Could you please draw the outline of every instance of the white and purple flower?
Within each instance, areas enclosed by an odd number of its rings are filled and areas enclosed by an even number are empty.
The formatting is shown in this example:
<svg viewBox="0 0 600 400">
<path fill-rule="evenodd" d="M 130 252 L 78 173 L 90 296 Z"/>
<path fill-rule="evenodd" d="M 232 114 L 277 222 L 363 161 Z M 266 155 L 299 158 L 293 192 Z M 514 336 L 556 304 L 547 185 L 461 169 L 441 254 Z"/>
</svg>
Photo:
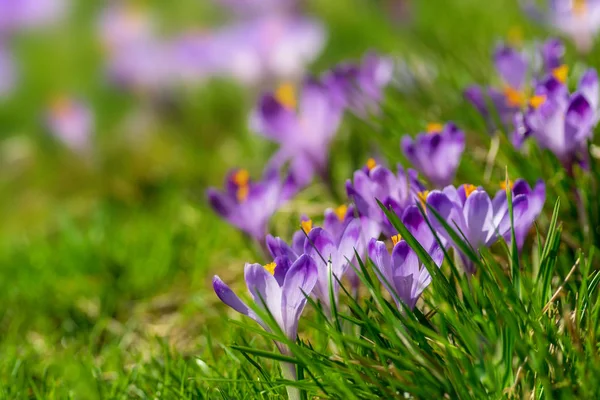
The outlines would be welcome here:
<svg viewBox="0 0 600 400">
<path fill-rule="evenodd" d="M 73 150 L 81 151 L 88 147 L 94 130 L 94 117 L 92 111 L 86 103 L 80 100 L 70 97 L 61 96 L 57 98 L 50 104 L 45 117 L 45 123 L 51 134 L 57 138 Z"/>
<path fill-rule="evenodd" d="M 465 148 L 465 136 L 463 131 L 459 129 L 454 123 L 449 123 L 444 126 L 440 124 L 429 124 L 426 133 L 421 133 L 414 139 L 407 135 L 402 138 L 401 145 L 403 152 L 412 165 L 430 181 L 435 186 L 441 188 L 451 184 L 453 180 L 463 152 Z"/>
</svg>

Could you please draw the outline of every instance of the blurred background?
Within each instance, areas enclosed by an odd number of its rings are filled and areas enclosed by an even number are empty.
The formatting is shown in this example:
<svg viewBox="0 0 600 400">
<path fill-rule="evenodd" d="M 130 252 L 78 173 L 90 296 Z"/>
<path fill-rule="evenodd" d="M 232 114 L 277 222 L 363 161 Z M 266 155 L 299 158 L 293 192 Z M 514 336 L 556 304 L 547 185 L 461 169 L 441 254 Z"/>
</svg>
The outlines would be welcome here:
<svg viewBox="0 0 600 400">
<path fill-rule="evenodd" d="M 10 398 L 27 397 L 85 398 L 138 397 L 155 394 L 157 380 L 145 380 L 132 373 L 138 369 L 149 376 L 163 370 L 167 352 L 178 363 L 194 358 L 208 361 L 223 350 L 212 340 L 229 343 L 224 311 L 212 291 L 209 281 L 215 272 L 228 282 L 241 275 L 243 264 L 257 257 L 242 235 L 219 219 L 206 204 L 205 189 L 220 185 L 229 169 L 242 166 L 259 176 L 275 147 L 248 129 L 248 115 L 260 93 L 286 82 L 300 82 L 307 73 L 318 74 L 341 62 L 360 59 L 367 50 L 394 57 L 397 64 L 389 109 L 374 128 L 372 123 L 348 116 L 333 146 L 334 185 L 342 195 L 345 179 L 370 156 L 379 155 L 392 164 L 401 160 L 398 142 L 403 133 L 422 131 L 426 122 L 454 120 L 471 133 L 473 159 L 484 159 L 488 144 L 483 121 L 461 96 L 466 84 L 489 82 L 492 47 L 501 39 L 517 41 L 536 37 L 544 28 L 528 22 L 516 1 L 444 0 L 315 0 L 303 2 L 280 0 L 180 0 L 176 1 L 0 0 L 0 355 L 2 393 Z M 277 215 L 273 230 L 288 238 L 300 213 L 317 214 L 339 202 L 316 185 L 307 189 Z M 465 161 L 458 175 L 467 176 L 475 161 Z M 535 179 L 539 167 L 525 169 Z"/>
</svg>

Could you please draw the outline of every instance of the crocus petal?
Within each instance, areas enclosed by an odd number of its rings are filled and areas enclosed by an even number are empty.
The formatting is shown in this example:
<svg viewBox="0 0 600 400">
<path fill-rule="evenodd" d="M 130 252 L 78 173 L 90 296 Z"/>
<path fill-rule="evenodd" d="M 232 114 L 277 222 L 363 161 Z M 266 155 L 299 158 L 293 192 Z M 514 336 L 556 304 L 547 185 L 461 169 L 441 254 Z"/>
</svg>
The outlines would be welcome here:
<svg viewBox="0 0 600 400">
<path fill-rule="evenodd" d="M 214 189 L 211 188 L 207 190 L 207 195 L 209 203 L 215 212 L 216 212 L 224 218 L 228 218 L 234 206 L 233 201 L 226 196 Z"/>
<path fill-rule="evenodd" d="M 295 340 L 297 333 L 297 329 L 298 321 L 306 303 L 306 296 L 310 295 L 318 279 L 318 274 L 317 267 L 314 260 L 310 257 L 306 255 L 302 255 L 290 268 L 285 278 L 282 288 L 283 300 L 282 307 L 284 330 L 290 340 Z"/>
<path fill-rule="evenodd" d="M 588 69 L 583 75 L 580 80 L 578 87 L 579 92 L 583 94 L 586 98 L 590 104 L 593 110 L 598 110 L 599 104 L 599 84 L 597 71 L 594 69 Z"/>
<path fill-rule="evenodd" d="M 476 190 L 468 197 L 465 203 L 464 213 L 467 224 L 467 232 L 463 232 L 472 246 L 476 248 L 486 243 L 494 235 L 493 214 L 492 204 L 488 194 L 484 191 Z"/>
<path fill-rule="evenodd" d="M 260 264 L 246 264 L 244 273 L 247 286 L 254 300 L 259 306 L 266 307 L 280 326 L 283 328 L 281 310 L 281 304 L 282 292 L 281 288 L 274 277 Z"/>
<path fill-rule="evenodd" d="M 496 51 L 494 55 L 494 61 L 499 74 L 504 81 L 514 89 L 519 89 L 523 87 L 525 82 L 528 65 L 523 55 L 512 48 L 507 46 L 500 46 Z"/>
<path fill-rule="evenodd" d="M 381 241 L 375 239 L 371 239 L 368 245 L 368 251 L 369 257 L 373 262 L 387 282 L 388 285 L 393 285 L 393 276 L 391 266 L 391 259 L 385 243 Z"/>
</svg>

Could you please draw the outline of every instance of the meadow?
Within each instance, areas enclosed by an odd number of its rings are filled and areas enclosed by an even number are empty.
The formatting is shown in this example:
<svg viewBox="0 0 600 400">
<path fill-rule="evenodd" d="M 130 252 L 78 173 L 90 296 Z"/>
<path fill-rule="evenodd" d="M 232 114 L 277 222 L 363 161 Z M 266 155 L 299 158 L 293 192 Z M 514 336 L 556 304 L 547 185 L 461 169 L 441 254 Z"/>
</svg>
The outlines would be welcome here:
<svg viewBox="0 0 600 400">
<path fill-rule="evenodd" d="M 271 329 L 267 331 L 221 302 L 213 289 L 214 274 L 246 300 L 245 263 L 267 265 L 272 261 L 262 245 L 220 217 L 206 196 L 210 187 L 221 189 L 228 172 L 240 167 L 259 178 L 278 145 L 255 132 L 251 117 L 263 92 L 275 90 L 282 81 L 275 79 L 251 85 L 220 76 L 155 88 L 140 80 L 127 87 L 109 82 L 106 76 L 107 49 L 98 43 L 96 20 L 106 5 L 100 1 L 74 1 L 58 24 L 9 35 L 2 42 L 14 56 L 18 78 L 9 94 L 0 95 L 0 393 L 2 399 L 239 399 L 332 398 L 361 399 L 392 398 L 518 398 L 543 399 L 598 398 L 600 305 L 598 301 L 600 222 L 598 151 L 591 127 L 583 149 L 586 165 L 562 158 L 530 139 L 519 149 L 512 144 L 511 131 L 495 114 L 487 119 L 464 97 L 467 86 L 499 84 L 492 54 L 501 42 L 530 52 L 551 37 L 564 42 L 564 64 L 570 66 L 564 84 L 574 91 L 587 68 L 600 68 L 597 46 L 585 52 L 550 27 L 530 18 L 517 0 L 423 0 L 419 1 L 313 0 L 304 5 L 307 14 L 323 23 L 327 35 L 323 50 L 301 75 L 323 76 L 341 62 L 358 62 L 369 51 L 396 59 L 396 69 L 375 112 L 365 116 L 345 110 L 327 153 L 327 177 L 313 177 L 269 219 L 268 232 L 289 242 L 306 218 L 322 226 L 326 209 L 351 204 L 346 181 L 373 161 L 394 171 L 396 164 L 413 167 L 400 145 L 402 138 L 451 121 L 465 133 L 464 149 L 452 183 L 492 194 L 505 188 L 511 218 L 519 205 L 510 181 L 545 182 L 545 201 L 520 250 L 516 244 L 516 226 L 490 247 L 476 248 L 436 217 L 426 198 L 414 204 L 448 235 L 442 267 L 401 217 L 390 211 L 389 226 L 411 247 L 432 279 L 415 306 L 395 302 L 367 254 L 352 263 L 360 281 L 355 296 L 347 279 L 341 279 L 340 299 L 327 307 L 313 296 L 308 301 L 299 324 L 299 338 L 287 339 L 270 312 L 256 310 Z M 154 12 L 163 36 L 207 30 L 226 22 L 228 15 L 209 1 L 181 0 L 172 4 L 157 0 L 134 2 Z M 94 130 L 89 141 L 80 146 L 53 134 L 44 114 L 52 100 L 66 94 L 84 98 L 94 114 Z M 280 363 L 296 365 L 297 381 L 281 370 Z M 461 264 L 469 264 L 476 271 L 465 272 Z M 389 248 L 391 235 L 382 235 Z M 148 66 L 159 60 L 142 60 Z"/>
</svg>

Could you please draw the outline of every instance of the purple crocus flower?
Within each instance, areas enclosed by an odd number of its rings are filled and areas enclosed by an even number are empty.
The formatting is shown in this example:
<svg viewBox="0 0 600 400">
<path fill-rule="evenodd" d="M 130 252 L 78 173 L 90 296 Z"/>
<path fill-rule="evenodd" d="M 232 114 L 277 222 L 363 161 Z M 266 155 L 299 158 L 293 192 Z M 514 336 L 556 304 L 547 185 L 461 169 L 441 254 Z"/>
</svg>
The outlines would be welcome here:
<svg viewBox="0 0 600 400">
<path fill-rule="evenodd" d="M 379 112 L 379 104 L 383 98 L 383 92 L 385 88 L 392 80 L 394 68 L 394 61 L 390 58 L 382 57 L 372 52 L 366 54 L 360 64 L 345 63 L 337 66 L 324 76 L 323 80 L 330 89 L 336 102 L 343 107 L 348 107 L 352 112 L 361 117 L 366 117 L 370 114 L 375 114 Z"/>
<path fill-rule="evenodd" d="M 493 117 L 496 113 L 502 125 L 511 127 L 516 113 L 526 106 L 528 98 L 527 93 L 530 86 L 527 76 L 537 75 L 538 71 L 533 70 L 532 56 L 501 43 L 494 52 L 493 60 L 501 83 L 500 87 L 482 87 L 475 85 L 469 87 L 464 91 L 465 98 L 487 119 L 490 129 L 494 129 Z M 564 53 L 564 48 L 561 42 L 555 39 L 550 39 L 539 48 L 539 57 L 543 64 L 543 71 L 562 77 L 566 73 L 561 61 Z M 488 103 L 494 108 L 490 110 Z"/>
<path fill-rule="evenodd" d="M 283 182 L 277 170 L 268 170 L 261 181 L 253 182 L 246 170 L 240 169 L 232 172 L 227 177 L 224 191 L 220 192 L 212 188 L 207 191 L 208 201 L 217 214 L 256 240 L 262 242 L 267 232 L 267 224 L 272 216 L 284 202 L 291 198 L 296 191 L 296 186 L 293 180 L 288 178 Z"/>
<path fill-rule="evenodd" d="M 427 206 L 432 208 L 438 213 L 441 220 L 446 221 L 475 251 L 481 247 L 489 247 L 501 237 L 505 236 L 511 227 L 511 223 L 507 205 L 501 204 L 494 204 L 487 193 L 483 190 L 472 185 L 461 185 L 458 189 L 452 186 L 430 192 L 426 199 Z M 528 207 L 528 197 L 522 194 L 514 197 L 513 202 L 513 216 L 515 227 L 524 222 L 522 218 Z M 436 231 L 450 243 L 456 244 L 435 215 L 429 218 Z M 465 271 L 470 274 L 474 273 L 474 266 L 461 254 L 465 263 Z"/>
<path fill-rule="evenodd" d="M 586 52 L 590 51 L 593 45 L 594 39 L 600 29 L 600 1 L 596 0 L 550 0 L 547 8 L 543 9 L 536 6 L 533 2 L 529 2 L 526 6 L 526 11 L 532 18 L 546 23 L 571 38 L 577 48 L 581 52 Z"/>
<path fill-rule="evenodd" d="M 378 238 L 382 233 L 389 237 L 397 233 L 376 201 L 378 200 L 401 216 L 407 206 L 415 204 L 419 193 L 425 189 L 417 178 L 417 172 L 410 169 L 406 171 L 399 164 L 397 174 L 392 173 L 389 169 L 379 165 L 372 159 L 367 164 L 367 168 L 358 170 L 354 173 L 353 180 L 346 181 L 346 190 L 349 197 L 354 203 L 359 216 L 368 218 L 369 222 L 363 226 L 365 238 Z"/>
<path fill-rule="evenodd" d="M 47 127 L 52 135 L 59 139 L 70 148 L 79 151 L 84 149 L 89 145 L 90 139 L 94 129 L 94 117 L 89 107 L 83 101 L 68 97 L 59 97 L 53 101 L 48 110 L 45 119 Z"/>
<path fill-rule="evenodd" d="M 401 142 L 401 146 L 405 155 L 414 167 L 426 177 L 433 184 L 437 187 L 443 187 L 449 185 L 453 180 L 463 152 L 465 147 L 465 136 L 463 131 L 459 129 L 453 123 L 449 123 L 444 126 L 437 124 L 429 124 L 427 128 L 427 133 L 421 133 L 414 140 L 408 135 L 404 136 Z"/>
<path fill-rule="evenodd" d="M 4 45 L 0 42 L 0 99 L 4 98 L 11 93 L 14 88 L 16 81 L 17 77 L 16 68 L 12 56 Z"/>
<path fill-rule="evenodd" d="M 36 28 L 54 23 L 62 17 L 66 10 L 67 2 L 64 0 L 0 0 L 0 35 L 8 34 L 18 30 Z"/>
<path fill-rule="evenodd" d="M 324 178 L 328 176 L 328 158 L 329 146 L 337 131 L 343 111 L 334 105 L 326 87 L 313 80 L 307 80 L 303 86 L 298 105 L 293 85 L 283 85 L 274 93 L 270 93 L 263 96 L 254 112 L 250 123 L 253 130 L 278 143 L 281 146 L 270 162 L 270 167 L 279 168 L 289 161 L 290 172 L 300 187 L 307 185 L 316 173 Z"/>
<path fill-rule="evenodd" d="M 229 8 L 234 13 L 244 17 L 250 17 L 268 14 L 281 14 L 293 12 L 297 7 L 299 0 L 214 0 L 215 2 Z"/>
<path fill-rule="evenodd" d="M 248 290 L 251 294 L 254 301 L 261 309 L 266 307 L 289 340 L 296 341 L 298 321 L 306 303 L 306 296 L 312 292 L 318 278 L 317 267 L 314 260 L 306 255 L 302 255 L 292 263 L 284 257 L 280 257 L 273 262 L 264 266 L 257 264 L 245 264 L 245 279 Z M 219 277 L 215 276 L 213 280 L 213 287 L 219 299 L 232 308 L 242 314 L 250 317 L 260 324 L 267 331 L 271 330 L 266 323 L 239 298 Z M 283 353 L 289 353 L 279 342 L 278 346 Z"/>
<path fill-rule="evenodd" d="M 584 73 L 579 83 L 577 92 L 569 94 L 568 89 L 563 80 L 559 80 L 554 76 L 549 76 L 536 87 L 535 96 L 531 98 L 528 109 L 516 115 L 515 120 L 515 129 L 513 141 L 518 144 L 530 136 L 534 137 L 540 146 L 553 152 L 566 168 L 570 169 L 574 162 L 585 164 L 585 149 L 587 141 L 591 138 L 599 117 L 598 109 L 599 105 L 598 76 L 596 70 L 590 69 Z"/>
<path fill-rule="evenodd" d="M 524 242 L 536 219 L 542 211 L 545 201 L 546 196 L 544 180 L 539 180 L 533 189 L 529 185 L 525 180 L 520 179 L 510 184 L 513 197 L 523 195 L 527 197 L 528 203 L 527 209 L 518 222 L 514 226 L 516 242 L 519 250 L 523 248 Z M 494 210 L 507 210 L 508 206 L 504 181 L 502 184 L 503 188 L 497 192 L 492 201 Z M 511 232 L 509 229 L 504 236 L 505 239 L 509 244 L 511 240 Z"/>
<path fill-rule="evenodd" d="M 315 261 L 318 267 L 318 281 L 314 289 L 314 294 L 321 302 L 327 311 L 331 310 L 332 305 L 330 300 L 329 283 L 331 281 L 335 301 L 337 302 L 339 287 L 338 279 L 341 281 L 348 268 L 355 258 L 355 250 L 359 245 L 361 237 L 361 228 L 359 219 L 354 219 L 347 226 L 339 238 L 334 237 L 331 233 L 322 228 L 315 228 L 310 231 L 304 245 L 304 253 L 312 257 Z"/>
<path fill-rule="evenodd" d="M 132 47 L 155 39 L 155 27 L 154 21 L 149 12 L 143 8 L 133 6 L 129 4 L 122 4 L 113 3 L 102 11 L 98 20 L 98 36 L 105 50 L 111 52 L 126 50 Z"/>
<path fill-rule="evenodd" d="M 408 308 L 413 309 L 425 288 L 431 283 L 431 277 L 428 271 L 423 265 L 414 251 L 408 245 L 406 241 L 402 240 L 397 241 L 393 248 L 391 256 L 388 251 L 387 246 L 384 242 L 371 239 L 368 246 L 368 250 L 369 256 L 379 271 L 378 277 L 382 283 L 391 294 L 399 309 L 402 309 L 400 302 L 403 302 Z M 430 254 L 432 258 L 438 267 L 442 264 L 444 257 L 443 253 L 439 247 L 435 247 Z"/>
</svg>

